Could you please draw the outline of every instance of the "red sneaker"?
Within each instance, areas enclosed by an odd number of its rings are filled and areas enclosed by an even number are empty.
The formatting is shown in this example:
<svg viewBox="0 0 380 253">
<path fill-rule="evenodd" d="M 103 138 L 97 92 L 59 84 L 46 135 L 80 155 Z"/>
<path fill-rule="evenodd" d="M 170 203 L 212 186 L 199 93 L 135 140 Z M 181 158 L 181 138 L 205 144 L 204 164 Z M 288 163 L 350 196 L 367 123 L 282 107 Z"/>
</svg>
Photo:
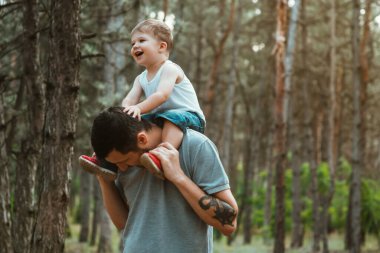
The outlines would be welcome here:
<svg viewBox="0 0 380 253">
<path fill-rule="evenodd" d="M 100 175 L 104 178 L 109 181 L 114 181 L 116 178 L 117 174 L 113 171 L 109 169 L 105 168 L 101 166 L 99 161 L 94 154 L 92 157 L 84 155 L 79 156 L 79 163 L 84 170 L 92 174 Z"/>
<path fill-rule="evenodd" d="M 151 173 L 155 176 L 163 180 L 165 179 L 160 160 L 154 155 L 148 152 L 147 152 L 142 155 L 141 154 L 140 160 L 141 164 L 147 169 L 148 169 L 150 173 Z"/>
</svg>

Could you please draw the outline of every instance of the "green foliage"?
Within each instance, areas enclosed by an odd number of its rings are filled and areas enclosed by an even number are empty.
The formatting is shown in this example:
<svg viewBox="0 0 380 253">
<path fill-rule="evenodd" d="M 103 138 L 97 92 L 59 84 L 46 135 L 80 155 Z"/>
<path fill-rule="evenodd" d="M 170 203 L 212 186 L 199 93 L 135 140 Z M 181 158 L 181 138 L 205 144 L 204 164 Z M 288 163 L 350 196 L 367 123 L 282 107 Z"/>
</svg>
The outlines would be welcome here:
<svg viewBox="0 0 380 253">
<path fill-rule="evenodd" d="M 379 216 L 380 208 L 380 188 L 379 183 L 373 180 L 367 179 L 362 179 L 361 190 L 361 224 L 363 232 L 374 235 L 378 238 L 380 242 L 380 214 Z"/>
<path fill-rule="evenodd" d="M 323 162 L 318 166 L 317 170 L 318 188 L 318 192 L 322 194 L 327 194 L 330 186 L 330 173 L 328 164 L 324 162 Z"/>
<path fill-rule="evenodd" d="M 349 186 L 345 180 L 336 180 L 335 185 L 335 191 L 330 208 L 329 207 L 329 212 L 331 219 L 331 226 L 335 229 L 341 231 L 345 228 L 346 222 L 346 218 L 348 210 L 349 188 Z"/>
<path fill-rule="evenodd" d="M 307 193 L 306 192 L 309 186 L 311 181 L 310 164 L 306 162 L 304 163 L 302 163 L 301 168 L 301 186 L 303 190 L 303 195 Z"/>
<path fill-rule="evenodd" d="M 347 178 L 351 175 L 352 170 L 352 166 L 351 165 L 348 161 L 348 160 L 343 157 L 339 159 L 339 164 L 337 172 L 337 175 L 338 177 Z"/>
</svg>

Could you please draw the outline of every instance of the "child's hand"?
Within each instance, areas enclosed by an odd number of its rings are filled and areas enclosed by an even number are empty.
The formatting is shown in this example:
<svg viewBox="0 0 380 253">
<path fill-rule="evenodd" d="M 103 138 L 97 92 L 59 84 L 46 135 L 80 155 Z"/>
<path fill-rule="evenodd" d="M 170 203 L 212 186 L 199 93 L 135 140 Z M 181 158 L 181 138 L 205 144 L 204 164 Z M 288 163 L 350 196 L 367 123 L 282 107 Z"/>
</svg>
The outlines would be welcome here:
<svg viewBox="0 0 380 253">
<path fill-rule="evenodd" d="M 136 105 L 132 105 L 134 106 L 129 106 L 124 109 L 123 112 L 125 112 L 129 115 L 130 115 L 135 118 L 137 118 L 140 122 L 141 118 L 141 109 Z"/>
</svg>

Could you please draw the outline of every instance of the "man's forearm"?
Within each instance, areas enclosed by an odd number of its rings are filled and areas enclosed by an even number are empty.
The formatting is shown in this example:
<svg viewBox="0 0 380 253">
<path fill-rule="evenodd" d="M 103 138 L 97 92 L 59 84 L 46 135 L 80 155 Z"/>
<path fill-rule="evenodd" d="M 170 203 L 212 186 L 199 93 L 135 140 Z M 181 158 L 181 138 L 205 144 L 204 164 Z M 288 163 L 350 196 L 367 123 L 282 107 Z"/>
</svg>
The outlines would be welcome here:
<svg viewBox="0 0 380 253">
<path fill-rule="evenodd" d="M 197 214 L 203 221 L 219 230 L 219 231 L 225 235 L 229 235 L 236 230 L 236 221 L 238 210 L 237 205 L 229 189 L 215 194 L 215 196 L 211 196 L 207 194 L 203 191 L 193 182 L 187 177 L 185 177 L 178 181 L 173 182 Z"/>
<path fill-rule="evenodd" d="M 119 230 L 123 229 L 127 220 L 128 214 L 128 206 L 121 197 L 119 191 L 116 186 L 114 182 L 110 182 L 106 181 L 98 175 L 98 181 L 101 189 L 103 200 L 104 205 L 111 219 L 114 224 Z"/>
</svg>

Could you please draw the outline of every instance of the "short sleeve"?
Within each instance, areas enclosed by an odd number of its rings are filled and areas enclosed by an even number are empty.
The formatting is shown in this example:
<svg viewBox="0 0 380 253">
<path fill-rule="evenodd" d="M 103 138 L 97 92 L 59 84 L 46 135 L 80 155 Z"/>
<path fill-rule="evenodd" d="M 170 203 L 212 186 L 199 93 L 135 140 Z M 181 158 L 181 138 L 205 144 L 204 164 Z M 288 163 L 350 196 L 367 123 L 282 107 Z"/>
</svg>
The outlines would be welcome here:
<svg viewBox="0 0 380 253">
<path fill-rule="evenodd" d="M 230 188 L 228 178 L 226 174 L 223 166 L 220 159 L 217 149 L 213 143 L 208 139 L 199 145 L 194 155 L 193 159 L 191 159 L 191 165 L 193 169 L 192 180 L 202 189 L 208 194 L 213 194 Z"/>
</svg>

